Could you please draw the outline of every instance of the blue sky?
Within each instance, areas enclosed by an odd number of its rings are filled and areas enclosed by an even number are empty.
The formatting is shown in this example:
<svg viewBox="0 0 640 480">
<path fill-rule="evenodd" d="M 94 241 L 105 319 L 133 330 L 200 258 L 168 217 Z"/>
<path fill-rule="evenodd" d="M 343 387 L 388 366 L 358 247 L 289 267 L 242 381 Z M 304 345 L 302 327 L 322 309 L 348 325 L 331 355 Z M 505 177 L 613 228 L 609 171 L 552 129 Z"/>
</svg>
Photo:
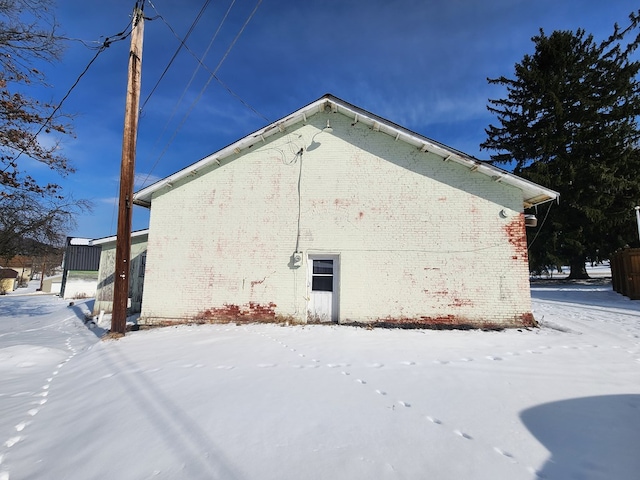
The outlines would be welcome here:
<svg viewBox="0 0 640 480">
<path fill-rule="evenodd" d="M 327 92 L 412 130 L 481 159 L 488 159 L 490 152 L 479 150 L 487 126 L 496 119 L 486 111 L 487 100 L 505 94 L 498 86 L 490 86 L 485 79 L 504 75 L 512 78 L 514 64 L 533 51 L 531 39 L 542 27 L 545 31 L 585 29 L 599 41 L 609 35 L 615 22 L 626 25 L 628 14 L 639 7 L 633 0 L 386 0 L 263 0 L 222 63 L 225 54 L 256 6 L 259 0 L 236 0 L 221 28 L 220 23 L 233 0 L 211 1 L 186 43 L 193 54 L 203 56 L 216 31 L 220 30 L 203 62 L 217 75 L 236 96 L 211 77 L 185 48 L 181 51 L 154 93 L 150 94 L 179 44 L 169 27 L 184 38 L 206 0 L 152 0 L 145 5 L 146 17 L 163 16 L 145 23 L 141 100 L 146 103 L 140 118 L 136 164 L 136 190 L 178 170 L 317 99 Z M 64 179 L 51 177 L 43 166 L 30 166 L 39 178 L 57 181 L 74 197 L 92 200 L 94 212 L 77 218 L 77 227 L 68 235 L 97 238 L 116 234 L 117 204 L 129 40 L 111 45 L 94 63 L 62 107 L 65 112 L 74 114 L 75 138 L 63 138 L 62 150 L 78 171 Z M 66 37 L 99 42 L 121 31 L 129 21 L 135 0 L 57 0 L 56 17 Z M 96 52 L 70 40 L 61 62 L 45 68 L 50 88 L 36 93 L 43 99 L 59 102 Z M 148 210 L 134 207 L 133 230 L 148 227 Z"/>
</svg>

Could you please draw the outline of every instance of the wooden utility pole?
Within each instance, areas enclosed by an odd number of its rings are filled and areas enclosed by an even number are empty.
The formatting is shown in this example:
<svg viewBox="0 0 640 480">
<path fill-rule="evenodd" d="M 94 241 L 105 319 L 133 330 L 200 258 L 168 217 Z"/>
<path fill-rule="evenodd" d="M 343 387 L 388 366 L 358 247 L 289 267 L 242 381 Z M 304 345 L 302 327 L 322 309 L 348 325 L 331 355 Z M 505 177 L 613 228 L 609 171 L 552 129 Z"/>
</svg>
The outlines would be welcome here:
<svg viewBox="0 0 640 480">
<path fill-rule="evenodd" d="M 132 214 L 133 206 L 132 202 L 134 181 L 134 173 L 141 79 L 141 69 L 144 21 L 143 12 L 144 1 L 137 1 L 133 12 L 131 40 L 128 69 L 128 78 L 122 151 L 117 233 L 116 246 L 116 257 L 111 332 L 125 335 L 129 286 Z"/>
</svg>

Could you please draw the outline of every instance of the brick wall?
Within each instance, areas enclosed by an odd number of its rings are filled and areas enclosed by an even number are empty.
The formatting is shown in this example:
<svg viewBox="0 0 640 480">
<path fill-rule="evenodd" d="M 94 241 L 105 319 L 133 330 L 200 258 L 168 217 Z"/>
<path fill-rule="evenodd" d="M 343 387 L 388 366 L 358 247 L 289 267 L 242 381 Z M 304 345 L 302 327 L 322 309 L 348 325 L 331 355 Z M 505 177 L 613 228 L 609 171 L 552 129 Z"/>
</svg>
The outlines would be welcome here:
<svg viewBox="0 0 640 480">
<path fill-rule="evenodd" d="M 426 153 L 338 114 L 315 114 L 305 126 L 301 124 L 250 149 L 155 194 L 151 210 L 148 256 L 141 321 L 188 319 L 203 315 L 256 318 L 279 315 L 305 321 L 309 292 L 306 260 L 301 268 L 291 267 L 291 256 L 296 247 L 306 255 L 324 253 L 340 255 L 339 318 L 341 322 L 419 323 L 440 324 L 458 323 L 477 326 L 517 325 L 531 320 L 525 233 L 520 191 L 430 153 Z M 320 132 L 329 117 L 334 133 Z"/>
</svg>

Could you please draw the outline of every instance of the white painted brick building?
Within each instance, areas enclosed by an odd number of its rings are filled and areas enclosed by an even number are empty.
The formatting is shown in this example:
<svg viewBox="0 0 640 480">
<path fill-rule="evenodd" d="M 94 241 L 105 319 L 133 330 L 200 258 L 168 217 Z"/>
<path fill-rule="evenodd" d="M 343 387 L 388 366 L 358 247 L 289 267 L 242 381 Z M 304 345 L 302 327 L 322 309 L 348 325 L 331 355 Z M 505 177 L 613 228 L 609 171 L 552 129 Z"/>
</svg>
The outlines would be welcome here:
<svg viewBox="0 0 640 480">
<path fill-rule="evenodd" d="M 532 324 L 523 207 L 557 199 L 557 193 L 517 177 L 401 127 L 328 94 L 313 103 L 135 194 L 134 203 L 151 208 L 145 280 L 141 322 L 181 321 L 199 318 L 256 321 L 279 317 L 301 322 L 312 321 L 443 326 L 503 327 Z"/>
</svg>

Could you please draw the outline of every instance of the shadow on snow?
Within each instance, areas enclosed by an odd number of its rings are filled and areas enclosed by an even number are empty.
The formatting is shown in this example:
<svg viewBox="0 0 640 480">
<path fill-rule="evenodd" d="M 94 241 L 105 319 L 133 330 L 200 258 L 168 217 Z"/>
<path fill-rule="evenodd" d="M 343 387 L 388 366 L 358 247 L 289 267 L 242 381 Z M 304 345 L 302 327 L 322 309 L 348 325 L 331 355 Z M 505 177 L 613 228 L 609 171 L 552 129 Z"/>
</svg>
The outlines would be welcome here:
<svg viewBox="0 0 640 480">
<path fill-rule="evenodd" d="M 520 416 L 523 422 L 531 432 L 551 453 L 551 457 L 538 473 L 543 478 L 552 478 L 565 479 L 574 478 L 636 480 L 640 471 L 640 457 L 637 448 L 640 443 L 640 394 L 621 394 L 579 398 L 547 403 L 524 410 Z"/>
</svg>

